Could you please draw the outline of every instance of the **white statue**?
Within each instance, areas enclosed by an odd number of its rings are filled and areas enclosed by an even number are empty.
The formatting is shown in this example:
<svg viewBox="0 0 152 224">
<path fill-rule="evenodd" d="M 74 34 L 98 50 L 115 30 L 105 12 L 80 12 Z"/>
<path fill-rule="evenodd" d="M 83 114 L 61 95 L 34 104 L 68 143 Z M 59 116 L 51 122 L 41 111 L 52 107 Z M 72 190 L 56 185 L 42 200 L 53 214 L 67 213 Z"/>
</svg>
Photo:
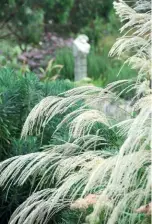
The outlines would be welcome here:
<svg viewBox="0 0 152 224">
<path fill-rule="evenodd" d="M 73 54 L 75 58 L 75 67 L 74 69 L 75 81 L 79 81 L 86 78 L 87 76 L 87 55 L 89 54 L 90 48 L 90 44 L 88 43 L 89 39 L 86 35 L 80 35 L 74 40 L 73 45 Z"/>
</svg>

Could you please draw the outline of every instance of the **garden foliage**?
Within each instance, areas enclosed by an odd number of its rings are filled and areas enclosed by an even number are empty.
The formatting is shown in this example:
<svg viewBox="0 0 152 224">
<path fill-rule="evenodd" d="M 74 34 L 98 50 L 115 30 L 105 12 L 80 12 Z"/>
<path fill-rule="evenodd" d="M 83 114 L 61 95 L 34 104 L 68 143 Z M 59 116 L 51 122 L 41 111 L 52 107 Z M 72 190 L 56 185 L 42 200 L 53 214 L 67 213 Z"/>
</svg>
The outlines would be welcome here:
<svg viewBox="0 0 152 224">
<path fill-rule="evenodd" d="M 0 161 L 2 161 L 13 156 L 22 155 L 29 153 L 36 152 L 40 151 L 41 144 L 49 144 L 51 141 L 55 143 L 57 139 L 51 137 L 54 131 L 56 126 L 62 118 L 62 116 L 56 117 L 50 125 L 49 124 L 45 133 L 46 138 L 43 138 L 43 143 L 41 140 L 41 136 L 29 136 L 26 140 L 20 139 L 20 135 L 22 128 L 24 122 L 27 116 L 33 107 L 41 100 L 45 97 L 49 95 L 53 95 L 55 96 L 74 87 L 74 85 L 67 81 L 54 81 L 50 82 L 48 81 L 40 82 L 38 78 L 34 74 L 30 73 L 23 74 L 9 69 L 0 69 L 0 135 Z M 21 203 L 28 197 L 29 193 L 29 189 L 33 187 L 31 181 L 27 181 L 29 182 L 25 186 L 17 188 L 13 186 L 10 189 L 8 193 L 7 190 L 2 191 L 2 188 L 0 188 L 0 223 L 4 224 L 8 223 L 9 218 L 12 213 L 17 206 Z M 63 131 L 58 133 L 61 139 L 67 138 L 69 132 L 64 129 L 64 135 Z"/>
<path fill-rule="evenodd" d="M 40 40 L 42 34 L 45 28 L 50 26 L 55 30 L 56 25 L 62 27 L 68 26 L 69 31 L 79 32 L 82 27 L 89 25 L 90 21 L 94 21 L 99 15 L 100 19 L 103 15 L 106 18 L 109 12 L 112 7 L 112 0 L 104 1 L 100 1 L 98 0 L 94 1 L 90 0 L 88 1 L 66 0 L 46 0 L 42 1 L 28 0 L 23 1 L 21 0 L 0 0 L 0 28 L 3 32 L 0 38 L 6 38 L 11 36 L 15 37 L 20 45 L 23 43 L 27 44 L 31 43 L 38 44 Z"/>
<path fill-rule="evenodd" d="M 28 198 L 21 204 L 17 208 L 10 218 L 10 224 L 24 224 L 28 223 L 33 224 L 48 223 L 52 221 L 58 212 L 64 212 L 68 215 L 67 211 L 81 211 L 85 219 L 81 219 L 81 223 L 90 224 L 97 224 L 101 223 L 112 224 L 138 224 L 150 222 L 149 214 L 151 213 L 151 129 L 152 101 L 151 78 L 151 6 L 149 1 L 137 1 L 133 7 L 128 6 L 123 0 L 113 3 L 117 13 L 124 24 L 120 31 L 124 33 L 115 43 L 110 52 L 110 56 L 117 56 L 125 60 L 133 69 L 137 69 L 138 73 L 136 80 L 132 79 L 119 80 L 108 85 L 103 89 L 92 86 L 84 86 L 72 89 L 58 96 L 48 96 L 40 101 L 30 112 L 24 124 L 21 135 L 22 139 L 26 139 L 30 136 L 44 136 L 45 130 L 57 115 L 63 115 L 62 119 L 56 126 L 53 136 L 64 127 L 68 124 L 68 140 L 56 142 L 43 147 L 43 150 L 33 153 L 12 157 L 0 163 L 0 169 L 1 175 L 0 182 L 0 186 L 9 188 L 13 185 L 20 187 L 25 185 L 33 177 L 34 192 L 32 189 Z M 132 111 L 127 118 L 120 122 L 114 117 L 108 116 L 103 109 L 104 104 L 112 100 L 118 100 L 122 92 L 116 95 L 115 91 L 119 86 L 124 84 L 128 86 L 123 89 L 126 94 L 133 89 L 135 94 L 132 99 Z M 103 130 L 107 130 L 112 131 L 115 136 L 117 130 L 118 141 L 111 142 Z M 63 224 L 65 219 L 59 220 Z"/>
</svg>

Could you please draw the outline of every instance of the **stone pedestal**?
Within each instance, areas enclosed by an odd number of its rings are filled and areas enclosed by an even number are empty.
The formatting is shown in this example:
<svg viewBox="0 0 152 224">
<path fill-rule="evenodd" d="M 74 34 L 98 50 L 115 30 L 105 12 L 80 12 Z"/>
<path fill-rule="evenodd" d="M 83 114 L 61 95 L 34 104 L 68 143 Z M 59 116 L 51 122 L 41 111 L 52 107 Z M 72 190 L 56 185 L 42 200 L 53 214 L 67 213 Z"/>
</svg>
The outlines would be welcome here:
<svg viewBox="0 0 152 224">
<path fill-rule="evenodd" d="M 89 40 L 87 36 L 85 35 L 80 35 L 74 40 L 73 45 L 73 54 L 75 59 L 75 63 L 74 72 L 75 78 L 74 76 L 75 81 L 79 81 L 87 77 L 87 55 L 89 54 L 90 48 L 90 44 L 88 44 L 88 40 Z"/>
</svg>

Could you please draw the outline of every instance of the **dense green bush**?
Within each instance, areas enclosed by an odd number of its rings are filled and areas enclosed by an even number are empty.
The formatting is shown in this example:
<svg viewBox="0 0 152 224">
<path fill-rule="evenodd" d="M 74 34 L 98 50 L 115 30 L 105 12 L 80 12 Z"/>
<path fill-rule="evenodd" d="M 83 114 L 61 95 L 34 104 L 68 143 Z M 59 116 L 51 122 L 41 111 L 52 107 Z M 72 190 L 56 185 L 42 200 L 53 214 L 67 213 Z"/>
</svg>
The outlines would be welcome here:
<svg viewBox="0 0 152 224">
<path fill-rule="evenodd" d="M 2 160 L 10 156 L 14 152 L 11 152 L 12 146 L 14 140 L 20 138 L 20 135 L 23 124 L 27 116 L 31 110 L 35 105 L 37 103 L 44 97 L 51 95 L 57 95 L 61 93 L 74 87 L 74 86 L 71 82 L 60 80 L 62 81 L 44 82 L 40 82 L 38 78 L 34 74 L 30 73 L 26 73 L 24 77 L 21 73 L 16 73 L 11 70 L 7 69 L 0 69 L 0 131 L 1 129 L 0 136 L 0 147 L 1 145 L 0 160 Z M 59 120 L 54 120 L 55 124 Z M 52 129 L 50 133 L 53 133 L 53 127 Z"/>
<path fill-rule="evenodd" d="M 9 69 L 0 69 L 0 150 L 0 161 L 2 161 L 13 156 L 23 155 L 41 150 L 40 147 L 42 143 L 41 140 L 41 136 L 30 136 L 26 139 L 20 139 L 21 130 L 24 122 L 27 116 L 33 107 L 44 97 L 51 95 L 55 96 L 74 87 L 74 86 L 71 82 L 62 80 L 60 81 L 44 82 L 40 82 L 38 78 L 33 73 L 28 73 L 24 76 L 20 73 L 15 72 Z M 11 187 L 10 192 L 0 190 L 0 223 L 4 224 L 8 223 L 9 217 L 19 204 L 23 202 L 29 195 L 29 189 L 32 188 L 32 183 L 30 180 L 25 187 L 17 188 Z M 45 132 L 45 137 L 43 140 L 43 144 L 49 144 L 51 135 L 52 135 L 57 125 L 63 117 L 63 114 L 61 116 L 54 118 L 52 122 L 48 126 Z M 60 139 L 67 138 L 67 133 L 66 129 L 63 130 L 56 134 L 60 135 Z M 51 140 L 54 142 L 57 140 L 53 139 Z"/>
<path fill-rule="evenodd" d="M 108 14 L 112 7 L 112 0 L 105 1 L 95 0 L 97 1 L 91 0 L 78 1 L 76 0 L 64 0 L 66 1 L 58 0 L 46 0 L 42 1 L 28 0 L 23 1 L 19 0 L 2 0 L 0 3 L 0 27 L 3 32 L 0 38 L 10 38 L 10 35 L 12 35 L 18 40 L 19 44 L 24 43 L 31 43 L 38 44 L 43 31 L 46 25 L 53 24 L 52 29 L 54 25 L 61 25 L 59 26 L 65 25 L 69 27 L 69 31 L 79 32 L 83 27 L 89 27 L 89 29 L 93 31 L 95 26 L 99 26 L 99 22 L 102 17 L 106 20 L 108 20 Z"/>
<path fill-rule="evenodd" d="M 1 69 L 0 72 L 0 115 L 1 113 L 0 124 L 1 133 L 0 135 L 1 143 L 1 147 L 0 160 L 4 159 L 5 157 L 9 156 L 11 144 L 11 139 L 14 138 L 18 138 L 20 135 L 20 131 L 22 127 L 24 121 L 27 115 L 32 108 L 42 97 L 41 85 L 36 77 L 36 76 L 28 74 L 25 77 L 20 74 L 17 74 L 10 70 L 5 69 Z"/>
<path fill-rule="evenodd" d="M 117 36 L 117 30 L 118 30 L 120 26 L 120 22 L 114 13 L 113 9 L 112 11 L 111 9 L 109 12 L 108 10 L 107 16 L 106 18 L 99 16 L 101 15 L 96 16 L 93 20 L 89 20 L 88 24 L 81 28 L 79 32 L 82 33 L 86 34 L 89 38 L 90 41 L 92 45 L 98 46 L 98 43 L 104 38 L 108 38 L 106 37 L 113 36 L 113 37 Z M 114 40 L 113 41 L 114 43 Z"/>
<path fill-rule="evenodd" d="M 43 4 L 44 4 L 45 16 L 45 20 L 47 23 L 50 19 L 53 23 L 62 24 L 66 24 L 69 18 L 69 14 L 73 6 L 75 0 L 63 0 L 65 1 L 59 0 L 45 0 Z"/>
<path fill-rule="evenodd" d="M 50 19 L 52 22 L 61 23 L 65 23 L 69 14 L 69 11 L 72 6 L 73 0 L 61 1 L 50 0 L 40 1 L 31 0 L 31 1 L 27 0 L 23 1 L 17 0 L 8 1 L 3 0 L 1 1 L 0 2 L 0 25 L 1 29 L 6 28 L 8 31 L 5 33 L 1 35 L 3 36 L 10 37 L 10 34 L 14 36 L 18 41 L 20 43 L 38 43 L 42 34 L 44 27 L 44 23 L 48 23 Z"/>
<path fill-rule="evenodd" d="M 90 24 L 90 27 L 92 24 L 92 32 L 93 30 L 93 22 L 97 17 L 102 18 L 102 17 L 106 18 L 108 17 L 108 13 L 112 7 L 112 0 L 106 0 L 108 1 L 100 0 L 82 0 L 84 1 L 79 0 L 74 2 L 74 6 L 71 11 L 70 18 L 73 28 L 76 31 L 74 32 L 78 32 L 80 28 L 84 27 Z"/>
<path fill-rule="evenodd" d="M 4 34 L 2 34 L 3 37 L 3 35 L 10 38 L 12 34 L 17 40 L 19 44 L 24 43 L 38 43 L 43 30 L 44 12 L 42 8 L 37 5 L 35 1 L 30 1 L 26 0 L 26 1 L 15 0 L 9 1 L 10 0 L 4 1 L 6 0 L 0 2 L 0 19 L 1 29 L 4 30 Z"/>
</svg>

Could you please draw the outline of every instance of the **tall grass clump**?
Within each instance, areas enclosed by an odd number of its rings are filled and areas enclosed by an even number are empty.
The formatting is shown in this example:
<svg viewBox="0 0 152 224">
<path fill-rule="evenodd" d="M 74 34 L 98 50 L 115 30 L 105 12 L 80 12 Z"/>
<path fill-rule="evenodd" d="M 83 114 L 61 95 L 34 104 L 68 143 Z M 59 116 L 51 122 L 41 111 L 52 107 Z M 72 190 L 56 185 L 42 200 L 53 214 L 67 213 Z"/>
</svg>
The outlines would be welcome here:
<svg viewBox="0 0 152 224">
<path fill-rule="evenodd" d="M 149 1 L 136 1 L 136 3 L 132 8 L 121 0 L 113 3 L 117 13 L 124 24 L 120 31 L 124 33 L 116 42 L 110 51 L 110 55 L 125 59 L 125 63 L 128 63 L 133 69 L 137 69 L 138 75 L 135 80 L 130 79 L 121 80 L 111 83 L 104 89 L 91 86 L 84 86 L 70 90 L 58 96 L 49 96 L 40 101 L 32 110 L 25 121 L 21 135 L 23 139 L 30 135 L 43 133 L 47 124 L 52 121 L 57 114 L 65 114 L 62 120 L 56 127 L 54 134 L 65 125 L 69 125 L 69 140 L 58 144 L 53 144 L 43 147 L 43 151 L 9 158 L 0 164 L 0 169 L 1 175 L 0 182 L 0 186 L 9 188 L 13 184 L 17 186 L 23 186 L 33 177 L 33 183 L 37 183 L 33 193 L 15 210 L 10 219 L 10 224 L 32 224 L 49 223 L 52 218 L 59 212 L 68 211 L 80 211 L 85 218 L 80 222 L 87 224 L 97 224 L 101 223 L 110 224 L 131 224 L 150 223 L 151 206 L 151 127 L 152 117 L 151 64 L 151 6 Z M 126 107 L 121 108 L 117 102 L 122 92 L 115 94 L 115 91 L 119 86 L 128 84 L 123 90 L 126 94 L 133 89 L 136 91 L 135 95 L 132 99 L 132 107 L 128 111 Z M 110 131 L 117 132 L 117 136 L 121 136 L 118 140 L 115 145 L 111 143 L 101 130 L 108 129 Z M 112 117 L 105 109 L 106 104 L 114 101 L 118 108 L 117 112 Z M 126 110 L 127 115 L 119 122 L 117 119 L 117 115 L 122 113 Z M 69 111 L 70 107 L 78 105 L 80 106 L 73 111 Z"/>
</svg>

